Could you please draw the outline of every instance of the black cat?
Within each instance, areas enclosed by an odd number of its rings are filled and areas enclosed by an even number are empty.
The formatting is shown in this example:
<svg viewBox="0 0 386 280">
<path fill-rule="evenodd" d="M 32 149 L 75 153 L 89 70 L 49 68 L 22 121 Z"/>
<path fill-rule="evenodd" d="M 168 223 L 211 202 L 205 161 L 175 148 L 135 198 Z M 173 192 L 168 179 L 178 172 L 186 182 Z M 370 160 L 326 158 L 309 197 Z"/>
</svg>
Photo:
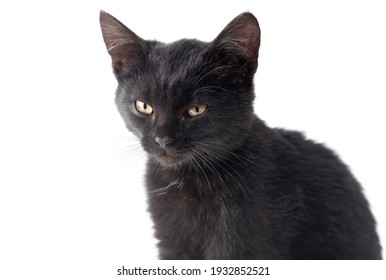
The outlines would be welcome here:
<svg viewBox="0 0 386 280">
<path fill-rule="evenodd" d="M 254 88 L 253 80 L 256 69 L 260 39 L 260 29 L 256 18 L 250 13 L 243 13 L 230 22 L 214 41 L 209 43 L 186 39 L 167 44 L 156 41 L 143 40 L 109 14 L 101 12 L 100 21 L 105 44 L 112 59 L 113 70 L 118 82 L 116 94 L 116 104 L 127 126 L 140 140 L 144 149 L 148 154 L 148 163 L 146 176 L 149 205 L 159 243 L 160 258 L 165 259 L 381 259 L 381 249 L 375 229 L 375 222 L 359 184 L 335 153 L 322 145 L 306 139 L 298 132 L 270 128 L 253 113 Z"/>
</svg>

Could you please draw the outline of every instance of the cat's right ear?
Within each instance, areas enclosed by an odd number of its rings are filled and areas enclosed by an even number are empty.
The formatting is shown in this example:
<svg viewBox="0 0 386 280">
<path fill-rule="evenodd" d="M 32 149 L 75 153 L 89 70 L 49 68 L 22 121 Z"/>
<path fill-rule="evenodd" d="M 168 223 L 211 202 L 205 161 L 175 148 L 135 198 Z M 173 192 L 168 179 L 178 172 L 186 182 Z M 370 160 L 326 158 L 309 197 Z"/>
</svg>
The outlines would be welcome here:
<svg viewBox="0 0 386 280">
<path fill-rule="evenodd" d="M 141 59 L 146 50 L 146 41 L 138 36 L 119 21 L 108 13 L 101 11 L 100 14 L 100 23 L 104 41 L 108 52 L 112 59 L 112 63 L 115 74 L 119 76 L 123 74 L 131 62 Z"/>
</svg>

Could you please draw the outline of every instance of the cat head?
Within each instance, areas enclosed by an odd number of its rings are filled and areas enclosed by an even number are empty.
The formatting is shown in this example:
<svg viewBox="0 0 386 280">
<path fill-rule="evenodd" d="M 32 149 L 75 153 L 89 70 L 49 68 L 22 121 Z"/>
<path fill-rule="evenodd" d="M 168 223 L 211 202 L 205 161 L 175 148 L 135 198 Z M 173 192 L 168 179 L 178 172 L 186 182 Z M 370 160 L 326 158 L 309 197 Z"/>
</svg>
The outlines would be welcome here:
<svg viewBox="0 0 386 280">
<path fill-rule="evenodd" d="M 145 40 L 141 38 L 112 16 L 102 11 L 99 15 L 104 41 L 112 60 L 113 71 L 118 82 L 116 93 L 116 105 L 128 129 L 138 137 L 147 153 L 165 168 L 177 168 L 204 158 L 221 159 L 241 144 L 248 136 L 253 117 L 253 79 L 257 66 L 257 61 L 260 42 L 260 30 L 256 18 L 250 13 L 243 13 L 230 22 L 220 34 L 211 42 L 207 43 L 196 40 L 186 39 L 167 44 L 156 41 Z"/>
</svg>

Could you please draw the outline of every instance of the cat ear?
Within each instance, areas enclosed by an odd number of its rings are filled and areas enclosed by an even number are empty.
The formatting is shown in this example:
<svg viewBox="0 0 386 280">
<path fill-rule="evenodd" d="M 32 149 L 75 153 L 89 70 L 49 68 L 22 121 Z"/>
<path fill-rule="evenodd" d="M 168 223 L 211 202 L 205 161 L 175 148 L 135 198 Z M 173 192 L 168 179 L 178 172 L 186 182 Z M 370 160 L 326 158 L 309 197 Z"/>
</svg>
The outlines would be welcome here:
<svg viewBox="0 0 386 280">
<path fill-rule="evenodd" d="M 108 13 L 101 11 L 100 14 L 100 23 L 102 31 L 103 37 L 107 50 L 111 57 L 114 71 L 119 75 L 128 64 L 140 57 L 145 53 L 146 47 L 146 41 L 138 36 L 119 21 Z"/>
<path fill-rule="evenodd" d="M 258 62 L 257 61 L 260 43 L 260 28 L 257 20 L 253 14 L 247 12 L 241 14 L 232 20 L 217 37 L 214 41 L 211 42 L 209 48 L 213 51 L 219 51 L 229 57 L 235 63 L 241 64 L 240 67 L 246 67 L 250 71 L 255 72 L 257 67 Z"/>
</svg>

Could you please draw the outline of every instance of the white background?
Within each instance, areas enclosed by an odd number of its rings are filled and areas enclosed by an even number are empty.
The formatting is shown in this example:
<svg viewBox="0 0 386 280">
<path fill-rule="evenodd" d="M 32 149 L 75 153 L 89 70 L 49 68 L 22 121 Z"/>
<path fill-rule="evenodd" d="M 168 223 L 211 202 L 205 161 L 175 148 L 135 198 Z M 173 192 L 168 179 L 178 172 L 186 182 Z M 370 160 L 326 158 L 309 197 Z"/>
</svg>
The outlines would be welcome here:
<svg viewBox="0 0 386 280">
<path fill-rule="evenodd" d="M 141 37 L 169 42 L 186 37 L 209 41 L 215 38 L 225 25 L 241 12 L 252 11 L 258 19 L 262 30 L 262 42 L 256 82 L 256 113 L 269 124 L 302 131 L 310 138 L 326 144 L 338 152 L 362 184 L 378 223 L 378 230 L 382 241 L 386 243 L 385 178 L 386 142 L 385 130 L 386 58 L 386 21 L 384 1 L 273 1 L 142 1 L 65 1 L 61 2 L 17 1 L 1 2 L 0 33 L 0 279 L 112 279 L 117 267 L 135 261 L 155 260 L 157 256 L 151 222 L 147 213 L 143 181 L 145 154 L 137 151 L 138 143 L 126 130 L 116 110 L 113 100 L 116 84 L 99 27 L 99 10 L 103 9 L 118 18 Z"/>
</svg>

